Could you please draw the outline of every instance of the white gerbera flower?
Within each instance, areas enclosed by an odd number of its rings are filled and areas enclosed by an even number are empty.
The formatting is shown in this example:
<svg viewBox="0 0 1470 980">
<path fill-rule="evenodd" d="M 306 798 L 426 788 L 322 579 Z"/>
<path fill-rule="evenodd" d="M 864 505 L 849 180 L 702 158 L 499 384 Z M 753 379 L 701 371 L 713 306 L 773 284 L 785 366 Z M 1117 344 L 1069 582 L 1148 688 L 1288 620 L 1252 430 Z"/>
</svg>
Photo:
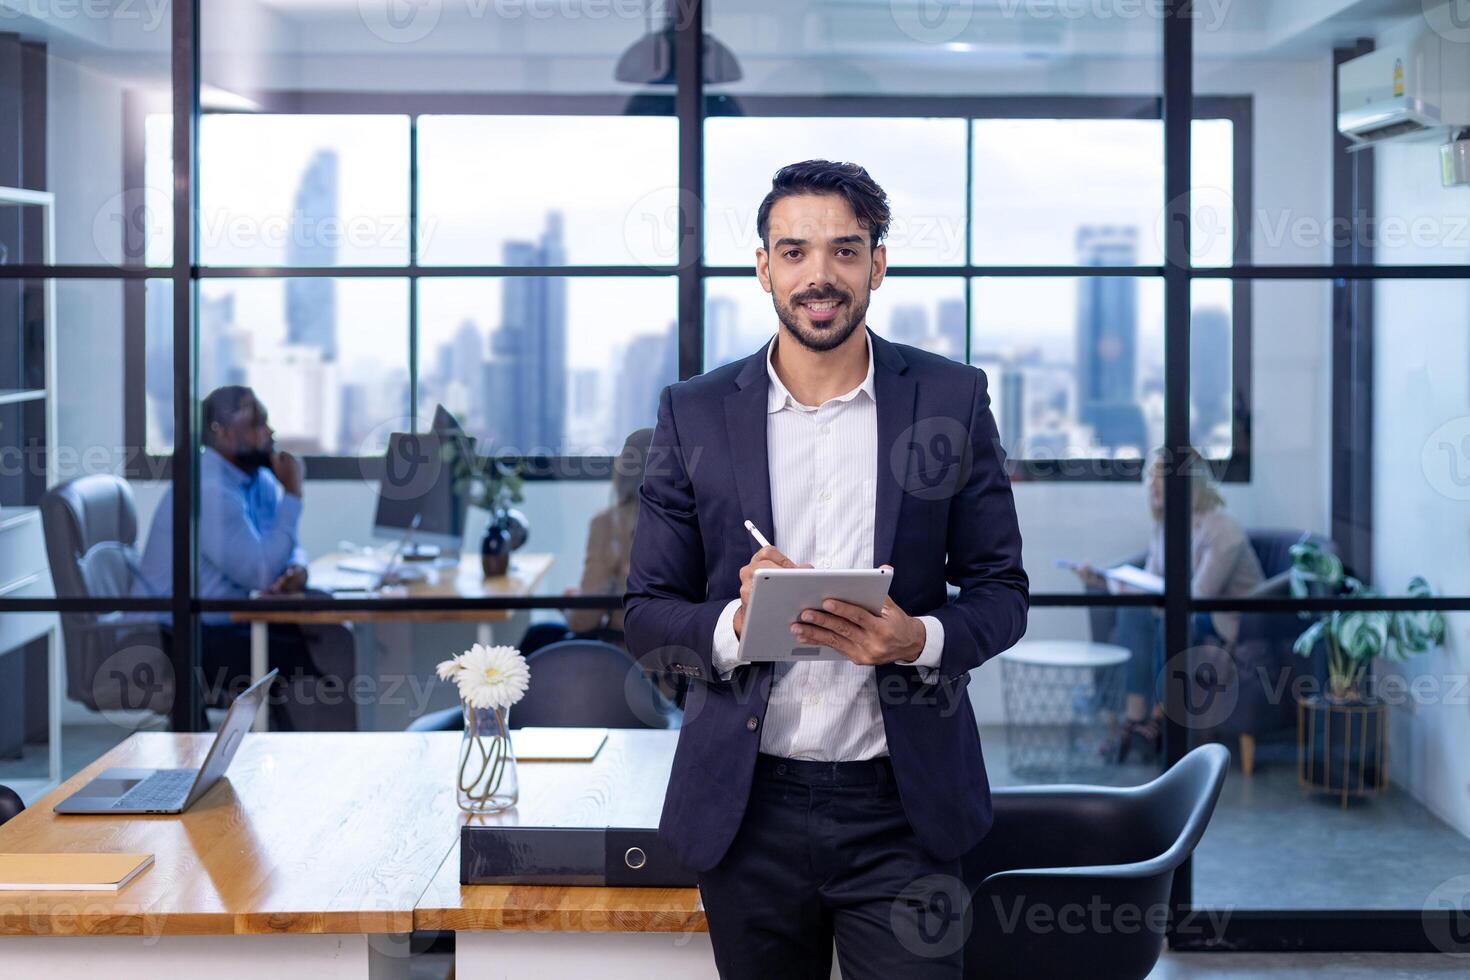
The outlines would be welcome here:
<svg viewBox="0 0 1470 980">
<path fill-rule="evenodd" d="M 515 704 L 523 697 L 529 684 L 529 667 L 516 647 L 506 646 L 487 647 L 477 643 L 457 659 L 459 668 L 453 675 L 462 699 L 472 707 L 483 709 L 503 709 Z"/>
<path fill-rule="evenodd" d="M 453 680 L 462 668 L 459 656 L 455 656 L 447 660 L 440 662 L 436 667 L 437 676 L 442 680 Z"/>
</svg>

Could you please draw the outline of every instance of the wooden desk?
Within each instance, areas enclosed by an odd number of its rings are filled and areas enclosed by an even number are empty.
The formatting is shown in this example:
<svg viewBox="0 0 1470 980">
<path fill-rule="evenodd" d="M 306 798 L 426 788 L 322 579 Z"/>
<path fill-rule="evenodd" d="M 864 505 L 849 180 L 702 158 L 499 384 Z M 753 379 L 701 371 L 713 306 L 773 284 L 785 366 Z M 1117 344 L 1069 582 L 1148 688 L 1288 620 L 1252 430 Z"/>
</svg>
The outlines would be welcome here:
<svg viewBox="0 0 1470 980">
<path fill-rule="evenodd" d="M 135 851 L 155 853 L 155 864 L 118 892 L 0 892 L 0 959 L 7 975 L 64 978 L 187 976 L 231 977 L 294 976 L 356 977 L 407 976 L 406 935 L 412 928 L 415 905 L 457 838 L 459 822 L 451 775 L 460 737 L 453 733 L 255 734 L 245 740 L 226 778 L 181 816 L 57 816 L 52 806 L 107 767 L 198 766 L 208 748 L 207 734 L 136 733 L 0 829 L 0 851 Z"/>
<path fill-rule="evenodd" d="M 459 977 L 539 975 L 553 962 L 562 976 L 597 976 L 603 980 L 642 980 L 648 976 L 716 977 L 704 913 L 697 888 L 620 888 L 529 885 L 460 885 L 457 838 L 414 912 L 415 929 L 456 931 L 456 970 Z M 461 817 L 461 822 L 539 826 L 656 826 L 677 740 L 677 731 L 615 730 L 591 764 L 561 763 L 526 764 L 520 767 L 521 804 L 503 814 Z"/>
<path fill-rule="evenodd" d="M 542 553 L 513 554 L 507 575 L 485 578 L 479 554 L 463 553 L 457 568 L 426 568 L 427 577 L 421 581 L 386 587 L 365 598 L 457 598 L 469 601 L 531 595 L 553 564 L 554 555 Z M 491 644 L 490 623 L 508 620 L 512 611 L 504 609 L 420 610 L 355 609 L 345 608 L 336 610 L 288 611 L 242 611 L 229 613 L 231 621 L 251 623 L 251 679 L 257 680 L 269 670 L 269 624 L 329 624 L 347 621 L 366 626 L 382 621 L 411 622 L 479 622 L 478 642 Z M 308 583 L 331 583 L 333 588 L 370 588 L 375 577 L 366 573 L 344 572 L 337 565 L 353 556 L 331 553 L 312 561 L 308 573 Z M 369 632 L 359 644 L 359 673 L 373 673 L 370 663 L 365 665 L 360 657 L 374 646 Z M 262 709 L 255 730 L 268 730 L 268 714 Z"/>
<path fill-rule="evenodd" d="M 243 743 L 226 779 L 181 816 L 57 816 L 52 807 L 107 766 L 174 767 L 201 763 L 208 735 L 135 734 L 0 829 L 0 851 L 135 851 L 155 853 L 155 864 L 118 892 L 0 892 L 0 958 L 6 976 L 44 976 L 49 980 L 127 980 L 165 976 L 208 976 L 210 980 L 300 976 L 393 978 L 407 976 L 407 933 L 414 929 L 456 931 L 458 976 L 594 976 L 616 980 L 662 976 L 715 977 L 705 920 L 697 889 L 460 885 L 458 839 L 463 821 L 564 825 L 627 825 L 656 819 L 678 732 L 613 730 L 595 761 L 521 764 L 521 804 L 505 814 L 472 817 L 458 811 L 452 787 L 459 733 L 253 734 Z"/>
</svg>

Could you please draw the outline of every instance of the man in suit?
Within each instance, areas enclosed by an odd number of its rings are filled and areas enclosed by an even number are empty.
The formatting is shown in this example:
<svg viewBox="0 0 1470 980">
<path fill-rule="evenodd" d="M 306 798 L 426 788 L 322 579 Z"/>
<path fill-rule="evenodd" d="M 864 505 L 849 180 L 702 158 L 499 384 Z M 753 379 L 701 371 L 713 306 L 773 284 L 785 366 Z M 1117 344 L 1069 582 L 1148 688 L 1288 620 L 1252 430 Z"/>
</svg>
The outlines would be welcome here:
<svg viewBox="0 0 1470 980">
<path fill-rule="evenodd" d="M 959 977 L 965 928 L 960 858 L 986 835 L 992 820 L 988 783 L 966 686 L 972 669 L 1015 643 L 1024 632 L 1030 595 L 1010 486 L 982 371 L 919 350 L 886 342 L 866 327 L 869 297 L 884 280 L 889 209 L 884 192 L 861 167 L 817 160 L 784 167 L 758 210 L 757 276 L 773 300 L 779 329 L 767 347 L 740 361 L 664 390 L 644 478 L 625 603 L 627 645 L 648 667 L 693 679 L 659 831 L 679 860 L 697 874 L 722 977 L 827 977 L 834 937 L 844 977 Z M 890 597 L 880 615 L 830 600 L 791 626 L 801 643 L 833 647 L 842 659 L 779 664 L 739 661 L 739 641 L 754 570 L 794 567 L 892 567 Z M 757 551 L 742 525 L 748 517 L 774 545 Z M 946 582 L 961 591 L 949 602 Z"/>
</svg>

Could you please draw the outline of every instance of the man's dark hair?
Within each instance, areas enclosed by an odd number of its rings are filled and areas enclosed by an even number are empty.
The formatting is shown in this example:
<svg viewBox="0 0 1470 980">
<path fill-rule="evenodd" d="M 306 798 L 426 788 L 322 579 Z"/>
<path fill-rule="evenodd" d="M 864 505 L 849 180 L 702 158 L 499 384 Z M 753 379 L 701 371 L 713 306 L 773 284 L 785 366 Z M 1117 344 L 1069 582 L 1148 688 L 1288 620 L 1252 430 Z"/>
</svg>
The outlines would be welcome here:
<svg viewBox="0 0 1470 980">
<path fill-rule="evenodd" d="M 238 385 L 228 385 L 215 389 L 201 401 L 201 440 L 207 446 L 214 446 L 216 438 L 212 426 L 217 423 L 222 427 L 226 426 L 248 398 L 253 398 L 254 393 L 250 387 Z"/>
<path fill-rule="evenodd" d="M 854 163 L 822 160 L 809 160 L 784 166 L 774 174 L 771 190 L 760 204 L 757 215 L 757 231 L 764 247 L 769 248 L 768 232 L 770 211 L 775 203 L 785 197 L 802 194 L 836 194 L 842 196 L 852 208 L 859 222 L 870 234 L 872 247 L 876 248 L 887 234 L 891 216 L 887 195 L 864 168 Z"/>
</svg>

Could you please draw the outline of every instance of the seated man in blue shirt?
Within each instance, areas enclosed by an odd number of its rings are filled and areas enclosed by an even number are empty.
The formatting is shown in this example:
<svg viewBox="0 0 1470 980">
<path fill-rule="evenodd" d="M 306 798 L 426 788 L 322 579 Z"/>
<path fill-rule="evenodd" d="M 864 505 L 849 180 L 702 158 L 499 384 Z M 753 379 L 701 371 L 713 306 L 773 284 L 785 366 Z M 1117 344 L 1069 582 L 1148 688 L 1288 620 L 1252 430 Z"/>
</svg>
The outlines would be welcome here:
<svg viewBox="0 0 1470 980">
<path fill-rule="evenodd" d="M 307 585 L 306 557 L 298 538 L 304 468 L 293 455 L 276 450 L 266 410 L 248 386 L 224 386 L 207 395 L 201 406 L 202 448 L 199 479 L 198 582 L 200 598 L 246 599 L 253 593 L 301 593 Z M 352 634 L 342 626 L 270 626 L 270 664 L 282 670 L 285 694 L 272 696 L 272 726 L 280 729 L 355 730 L 357 718 L 344 681 L 354 668 Z M 222 704 L 249 684 L 249 624 L 230 622 L 226 613 L 202 615 L 201 679 L 207 703 Z M 141 563 L 138 592 L 166 594 L 172 558 L 172 491 L 170 487 L 158 505 Z"/>
</svg>

